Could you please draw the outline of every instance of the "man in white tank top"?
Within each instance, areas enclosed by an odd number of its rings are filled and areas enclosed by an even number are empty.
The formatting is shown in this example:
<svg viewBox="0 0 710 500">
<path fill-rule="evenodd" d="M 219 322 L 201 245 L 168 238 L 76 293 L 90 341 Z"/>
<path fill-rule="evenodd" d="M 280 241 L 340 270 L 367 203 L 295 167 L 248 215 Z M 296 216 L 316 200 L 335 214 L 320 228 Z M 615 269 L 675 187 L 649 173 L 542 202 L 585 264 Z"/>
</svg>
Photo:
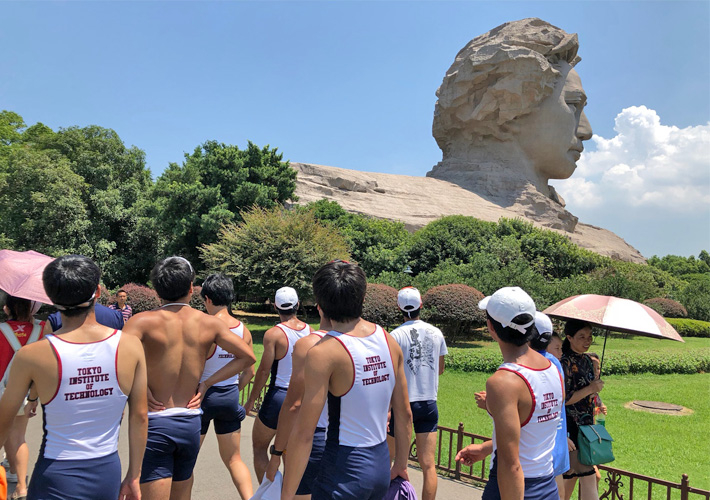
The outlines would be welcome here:
<svg viewBox="0 0 710 500">
<path fill-rule="evenodd" d="M 468 465 L 480 460 L 489 454 L 493 454 L 489 479 L 483 494 L 483 500 L 505 499 L 557 500 L 559 496 L 553 473 L 553 451 L 557 426 L 563 407 L 564 395 L 562 380 L 557 369 L 551 362 L 529 347 L 528 343 L 537 333 L 535 326 L 535 304 L 528 294 L 518 287 L 505 287 L 481 301 L 479 307 L 486 311 L 489 335 L 499 344 L 504 362 L 486 382 L 486 405 L 494 423 L 493 440 L 481 445 L 470 445 L 458 452 L 456 460 Z"/>
<path fill-rule="evenodd" d="M 53 500 L 93 499 L 140 498 L 139 477 L 146 442 L 147 420 L 146 393 L 146 363 L 140 341 L 97 323 L 94 312 L 95 299 L 100 295 L 100 271 L 97 265 L 86 256 L 70 255 L 53 260 L 44 270 L 43 279 L 46 293 L 61 312 L 62 328 L 41 340 L 21 348 L 13 360 L 8 387 L 0 401 L 0 444 L 4 443 L 11 422 L 31 386 L 30 399 L 39 399 L 43 407 L 44 435 L 39 455 L 29 487 L 27 498 Z M 129 406 L 129 462 L 125 478 L 121 484 L 121 466 L 117 451 L 119 429 L 126 401 Z"/>
<path fill-rule="evenodd" d="M 240 393 L 253 377 L 253 364 L 243 372 L 213 385 L 205 394 L 201 407 L 203 411 L 200 443 L 201 447 L 211 423 L 213 423 L 220 456 L 230 474 L 232 480 L 243 500 L 249 500 L 253 494 L 253 488 L 251 474 L 241 457 L 240 449 L 241 435 L 241 423 L 245 417 L 244 409 L 239 405 Z M 200 294 L 204 300 L 207 313 L 223 321 L 233 333 L 241 338 L 253 349 L 251 333 L 245 325 L 230 314 L 231 305 L 234 300 L 234 290 L 232 280 L 227 276 L 217 273 L 208 276 L 203 283 Z M 210 348 L 201 381 L 206 380 L 232 360 L 235 356 L 215 344 Z"/>
<path fill-rule="evenodd" d="M 220 319 L 191 308 L 189 304 L 193 291 L 194 270 L 186 259 L 173 256 L 158 262 L 151 272 L 151 281 L 163 303 L 160 308 L 133 315 L 124 328 L 125 334 L 135 336 L 142 342 L 147 362 L 149 412 L 148 437 L 141 475 L 141 492 L 145 500 L 174 498 L 189 499 L 191 494 L 191 477 L 200 447 L 201 419 L 200 404 L 207 390 L 217 383 L 241 373 L 256 361 L 251 348 Z M 214 343 L 235 357 L 205 380 L 201 380 L 208 354 Z"/>
<path fill-rule="evenodd" d="M 281 463 L 281 458 L 287 445 L 296 418 L 301 406 L 305 388 L 304 383 L 305 375 L 304 370 L 307 352 L 320 341 L 332 328 L 329 320 L 323 319 L 320 325 L 320 329 L 298 340 L 294 346 L 292 374 L 289 386 L 279 415 L 277 429 L 271 452 L 271 457 L 266 472 L 266 476 L 270 481 L 274 481 L 275 475 Z M 327 429 L 328 417 L 326 403 L 319 418 L 314 435 L 312 448 L 307 466 L 296 493 L 296 498 L 302 500 L 310 500 L 314 482 L 318 471 L 325 446 L 325 433 Z"/>
<path fill-rule="evenodd" d="M 274 306 L 279 315 L 280 323 L 266 331 L 263 338 L 263 352 L 245 408 L 246 412 L 250 413 L 270 375 L 269 387 L 252 429 L 253 459 L 256 476 L 261 482 L 269 460 L 267 453 L 270 444 L 276 433 L 278 418 L 290 381 L 292 370 L 292 352 L 297 341 L 311 333 L 311 329 L 308 324 L 298 319 L 297 314 L 299 303 L 297 291 L 290 287 L 282 287 L 275 293 Z"/>
<path fill-rule="evenodd" d="M 309 459 L 314 432 L 326 401 L 328 405 L 328 428 L 324 453 L 312 493 L 312 500 L 338 499 L 345 500 L 381 500 L 386 493 L 391 479 L 398 476 L 408 479 L 407 470 L 408 445 L 412 427 L 412 418 L 408 400 L 402 353 L 395 340 L 379 326 L 365 321 L 360 317 L 367 283 L 364 272 L 356 265 L 341 261 L 333 261 L 320 269 L 313 277 L 313 288 L 321 318 L 331 322 L 332 328 L 306 355 L 303 402 L 289 439 L 282 499 L 293 500 Z M 396 456 L 391 469 L 386 439 L 387 416 L 390 404 L 397 420 L 395 426 Z"/>
</svg>

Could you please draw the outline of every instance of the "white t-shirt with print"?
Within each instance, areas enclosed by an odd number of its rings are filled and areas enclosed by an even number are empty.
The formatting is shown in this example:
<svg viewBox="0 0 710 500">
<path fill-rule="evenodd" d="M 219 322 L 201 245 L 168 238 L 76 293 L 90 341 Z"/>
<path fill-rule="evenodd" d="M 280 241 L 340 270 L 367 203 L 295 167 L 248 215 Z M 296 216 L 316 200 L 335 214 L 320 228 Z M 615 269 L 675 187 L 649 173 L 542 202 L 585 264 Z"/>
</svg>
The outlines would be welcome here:
<svg viewBox="0 0 710 500">
<path fill-rule="evenodd" d="M 410 402 L 436 400 L 438 391 L 439 371 L 439 357 L 448 353 L 444 337 L 441 331 L 432 325 L 420 320 L 413 320 L 406 322 L 391 332 L 392 335 L 401 347 L 404 357 L 404 368 L 407 381 Z"/>
</svg>

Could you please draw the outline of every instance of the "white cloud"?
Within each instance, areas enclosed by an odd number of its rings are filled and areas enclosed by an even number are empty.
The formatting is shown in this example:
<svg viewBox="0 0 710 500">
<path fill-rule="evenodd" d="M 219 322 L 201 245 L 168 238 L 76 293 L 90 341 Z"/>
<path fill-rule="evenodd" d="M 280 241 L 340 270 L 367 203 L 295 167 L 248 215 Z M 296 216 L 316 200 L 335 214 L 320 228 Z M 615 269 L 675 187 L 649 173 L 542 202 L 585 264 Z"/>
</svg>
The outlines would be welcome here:
<svg viewBox="0 0 710 500">
<path fill-rule="evenodd" d="M 583 153 L 576 172 L 571 178 L 558 184 L 557 189 L 566 200 L 570 211 L 575 214 L 575 207 L 593 208 L 602 206 L 617 212 L 626 208 L 645 209 L 660 208 L 678 213 L 688 213 L 700 210 L 706 211 L 710 209 L 710 124 L 684 128 L 662 125 L 660 118 L 655 111 L 642 106 L 625 108 L 616 118 L 614 128 L 618 135 L 610 139 L 595 135 L 590 146 L 594 151 Z"/>
</svg>

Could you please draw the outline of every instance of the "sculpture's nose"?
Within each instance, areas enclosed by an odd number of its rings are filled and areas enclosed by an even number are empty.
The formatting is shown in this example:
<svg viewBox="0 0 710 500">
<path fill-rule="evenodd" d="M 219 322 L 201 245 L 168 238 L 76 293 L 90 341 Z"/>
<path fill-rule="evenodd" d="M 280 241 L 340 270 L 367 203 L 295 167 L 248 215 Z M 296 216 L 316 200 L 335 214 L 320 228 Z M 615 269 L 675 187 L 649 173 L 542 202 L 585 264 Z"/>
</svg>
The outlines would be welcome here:
<svg viewBox="0 0 710 500">
<path fill-rule="evenodd" d="M 585 113 L 582 111 L 580 118 L 579 124 L 577 128 L 577 137 L 583 141 L 591 139 L 592 135 L 592 128 L 590 123 L 587 118 Z"/>
</svg>

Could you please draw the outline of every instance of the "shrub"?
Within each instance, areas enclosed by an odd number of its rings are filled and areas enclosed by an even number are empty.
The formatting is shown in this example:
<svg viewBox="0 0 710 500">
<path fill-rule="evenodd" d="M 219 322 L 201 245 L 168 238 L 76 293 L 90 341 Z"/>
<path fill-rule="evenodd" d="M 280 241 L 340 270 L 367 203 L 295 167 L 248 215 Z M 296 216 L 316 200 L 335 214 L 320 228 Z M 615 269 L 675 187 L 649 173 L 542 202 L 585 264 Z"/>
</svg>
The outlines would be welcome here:
<svg viewBox="0 0 710 500">
<path fill-rule="evenodd" d="M 372 283 L 368 283 L 364 301 L 362 317 L 366 320 L 380 325 L 387 329 L 393 326 L 399 325 L 402 321 L 402 315 L 397 305 L 397 295 L 398 291 L 394 288 L 386 285 Z"/>
<path fill-rule="evenodd" d="M 710 274 L 699 274 L 686 277 L 688 283 L 678 295 L 677 297 L 681 303 L 685 306 L 688 312 L 688 317 L 697 320 L 710 321 Z"/>
<path fill-rule="evenodd" d="M 107 306 L 115 301 L 115 296 L 111 293 L 108 290 L 102 283 L 101 288 L 100 295 L 98 299 L 99 304 Z"/>
<path fill-rule="evenodd" d="M 478 308 L 478 304 L 485 296 L 476 289 L 467 285 L 459 284 L 452 284 L 433 287 L 424 294 L 422 318 L 440 327 L 448 340 L 452 343 L 477 327 L 486 324 L 485 312 Z"/>
<path fill-rule="evenodd" d="M 130 283 L 119 287 L 125 290 L 128 296 L 128 303 L 131 307 L 134 314 L 158 308 L 160 305 L 160 300 L 156 292 L 152 289 L 145 286 L 133 283 Z"/>
<path fill-rule="evenodd" d="M 697 337 L 710 338 L 710 322 L 690 319 L 678 318 L 667 318 L 668 323 L 670 323 L 682 337 Z"/>
<path fill-rule="evenodd" d="M 604 358 L 603 375 L 615 375 L 648 373 L 659 374 L 668 374 L 672 373 L 685 374 L 702 373 L 710 371 L 710 348 L 702 348 L 691 351 L 676 351 L 650 350 L 642 352 L 636 351 L 607 351 Z M 497 350 L 489 349 L 449 348 L 449 353 L 446 357 L 446 365 L 447 369 L 469 372 L 474 371 L 493 373 L 503 361 L 501 354 Z"/>
<path fill-rule="evenodd" d="M 274 292 L 282 286 L 290 286 L 296 289 L 303 303 L 312 298 L 312 277 L 321 266 L 334 259 L 350 260 L 345 241 L 335 228 L 318 223 L 310 211 L 295 210 L 291 211 L 282 208 L 264 209 L 256 208 L 242 213 L 243 223 L 224 225 L 216 243 L 204 246 L 200 250 L 208 272 L 222 272 L 233 278 L 236 297 L 263 300 L 272 297 Z"/>
<path fill-rule="evenodd" d="M 687 318 L 687 311 L 683 305 L 676 301 L 671 299 L 663 298 L 658 298 L 646 299 L 643 303 L 666 318 Z"/>
<path fill-rule="evenodd" d="M 203 299 L 200 294 L 202 287 L 200 286 L 194 286 L 192 295 L 189 303 L 192 308 L 205 312 L 206 312 L 205 303 Z"/>
</svg>

